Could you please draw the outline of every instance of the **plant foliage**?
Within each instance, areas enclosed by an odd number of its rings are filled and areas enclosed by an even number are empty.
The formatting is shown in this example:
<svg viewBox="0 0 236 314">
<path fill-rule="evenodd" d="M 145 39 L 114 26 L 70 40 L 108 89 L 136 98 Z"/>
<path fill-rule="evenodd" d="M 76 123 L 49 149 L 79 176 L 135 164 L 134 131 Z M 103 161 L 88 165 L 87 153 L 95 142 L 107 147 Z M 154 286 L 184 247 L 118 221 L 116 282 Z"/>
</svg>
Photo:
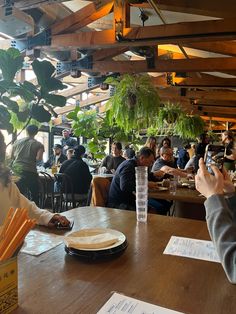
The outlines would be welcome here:
<svg viewBox="0 0 236 314">
<path fill-rule="evenodd" d="M 204 132 L 204 121 L 197 115 L 189 116 L 191 115 L 182 115 L 180 118 L 179 117 L 175 126 L 175 130 L 176 134 L 185 139 L 193 139 L 200 135 L 200 134 Z"/>
<path fill-rule="evenodd" d="M 115 86 L 115 92 L 114 94 L 107 103 L 107 107 L 109 110 L 108 117 L 111 125 L 114 120 L 118 127 L 124 130 L 127 134 L 134 129 L 138 131 L 142 129 L 146 128 L 150 125 L 154 125 L 156 120 L 160 104 L 160 99 L 156 89 L 148 75 L 134 75 L 126 74 L 118 78 L 110 77 L 105 80 L 105 83 Z"/>
<path fill-rule="evenodd" d="M 14 48 L 10 48 L 7 50 L 0 50 L 0 69 L 2 73 L 2 80 L 0 80 L 0 128 L 8 131 L 8 133 L 12 133 L 14 129 L 16 129 L 23 123 L 25 126 L 33 119 L 41 123 L 50 121 L 52 115 L 57 116 L 53 108 L 57 106 L 64 106 L 66 103 L 66 98 L 59 95 L 54 95 L 55 91 L 63 89 L 67 87 L 61 83 L 62 82 L 54 77 L 55 69 L 51 62 L 35 60 L 32 63 L 32 68 L 36 76 L 39 85 L 35 85 L 27 81 L 16 83 L 15 78 L 17 72 L 22 70 L 24 60 L 19 51 Z"/>
</svg>

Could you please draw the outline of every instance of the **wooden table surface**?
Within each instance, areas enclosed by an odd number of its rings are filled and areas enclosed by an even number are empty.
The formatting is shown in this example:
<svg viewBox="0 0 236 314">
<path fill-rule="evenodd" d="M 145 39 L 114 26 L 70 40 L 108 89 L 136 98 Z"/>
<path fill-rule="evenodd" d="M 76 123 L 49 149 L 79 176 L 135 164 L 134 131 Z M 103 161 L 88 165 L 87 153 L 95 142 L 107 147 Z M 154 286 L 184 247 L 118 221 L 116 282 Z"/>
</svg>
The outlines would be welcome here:
<svg viewBox="0 0 236 314">
<path fill-rule="evenodd" d="M 67 217 L 75 219 L 74 231 L 82 228 L 96 227 L 112 228 L 121 231 L 127 236 L 128 247 L 122 256 L 112 260 L 94 263 L 83 262 L 74 257 L 66 255 L 63 244 L 37 257 L 20 253 L 18 261 L 19 277 L 19 308 L 13 313 L 64 313 L 70 313 L 92 314 L 97 312 L 111 295 L 112 291 L 116 291 L 132 297 L 165 307 L 187 313 L 200 314 L 235 313 L 236 305 L 236 286 L 229 283 L 220 264 L 211 262 L 162 254 L 169 240 L 171 235 L 210 240 L 205 222 L 178 218 L 161 216 L 153 214 L 148 215 L 148 224 L 136 222 L 135 212 L 121 210 L 102 208 L 83 207 L 66 212 Z M 45 228 L 41 228 L 47 232 L 52 232 Z"/>
<path fill-rule="evenodd" d="M 148 194 L 149 196 L 150 197 L 162 199 L 179 201 L 187 203 L 190 203 L 203 204 L 205 200 L 205 198 L 204 196 L 200 196 L 200 194 L 197 190 L 184 187 L 179 187 L 178 189 L 177 187 L 176 193 L 170 193 L 170 191 L 169 190 L 163 191 L 158 191 L 158 189 L 152 190 L 150 190 Z"/>
</svg>

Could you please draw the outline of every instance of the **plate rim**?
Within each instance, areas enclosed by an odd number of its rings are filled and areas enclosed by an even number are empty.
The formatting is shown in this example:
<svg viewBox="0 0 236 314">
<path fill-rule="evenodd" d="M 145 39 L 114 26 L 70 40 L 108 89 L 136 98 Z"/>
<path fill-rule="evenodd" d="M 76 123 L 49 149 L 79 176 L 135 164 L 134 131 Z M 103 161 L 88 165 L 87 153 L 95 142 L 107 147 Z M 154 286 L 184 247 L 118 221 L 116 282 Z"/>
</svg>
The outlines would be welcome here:
<svg viewBox="0 0 236 314">
<path fill-rule="evenodd" d="M 98 231 L 102 230 L 106 231 L 102 233 L 110 232 L 112 234 L 118 234 L 122 238 L 112 245 L 106 247 L 98 248 L 96 249 L 95 247 L 94 249 L 90 248 L 80 248 L 76 250 L 87 251 L 94 251 L 94 252 L 98 251 L 102 251 L 111 249 L 116 248 L 116 247 L 121 245 L 127 240 L 125 234 L 120 231 L 115 229 L 107 228 L 83 228 L 85 229 L 81 229 L 68 234 L 64 237 L 64 241 L 63 241 L 65 245 L 68 249 L 73 248 L 71 249 L 75 249 L 77 248 L 69 247 L 66 242 L 66 237 L 68 237 L 75 233 L 82 231 L 89 230 L 95 230 L 93 231 L 100 230 Z"/>
</svg>

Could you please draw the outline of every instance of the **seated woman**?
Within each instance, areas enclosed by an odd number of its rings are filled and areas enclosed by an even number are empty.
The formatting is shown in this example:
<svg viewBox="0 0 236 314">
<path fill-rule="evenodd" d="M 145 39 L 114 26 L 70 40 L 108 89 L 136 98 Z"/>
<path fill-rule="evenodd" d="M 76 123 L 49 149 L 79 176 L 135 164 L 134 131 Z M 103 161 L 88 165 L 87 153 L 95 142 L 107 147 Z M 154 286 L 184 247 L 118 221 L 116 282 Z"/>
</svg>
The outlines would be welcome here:
<svg viewBox="0 0 236 314">
<path fill-rule="evenodd" d="M 36 219 L 37 223 L 41 225 L 51 226 L 55 225 L 59 223 L 66 227 L 70 223 L 67 218 L 58 214 L 50 213 L 49 211 L 38 208 L 34 202 L 29 201 L 26 197 L 21 194 L 19 190 L 15 184 L 12 180 L 9 169 L 5 165 L 5 158 L 6 146 L 3 135 L 0 130 L 0 198 L 1 202 L 0 219 L 0 225 L 2 225 L 10 207 L 17 208 L 25 208 L 28 210 L 28 214 L 31 219 Z"/>
</svg>

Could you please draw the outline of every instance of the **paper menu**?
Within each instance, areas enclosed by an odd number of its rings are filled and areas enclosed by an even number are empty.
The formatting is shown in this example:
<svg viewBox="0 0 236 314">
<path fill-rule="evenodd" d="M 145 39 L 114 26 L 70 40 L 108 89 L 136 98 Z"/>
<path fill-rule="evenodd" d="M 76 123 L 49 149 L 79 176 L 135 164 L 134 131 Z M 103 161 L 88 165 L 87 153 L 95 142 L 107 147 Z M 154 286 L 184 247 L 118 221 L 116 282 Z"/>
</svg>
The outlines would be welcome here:
<svg viewBox="0 0 236 314">
<path fill-rule="evenodd" d="M 212 241 L 201 240 L 189 238 L 172 236 L 169 241 L 163 253 L 164 254 L 174 255 L 179 256 L 197 259 L 220 263 L 220 261 Z"/>
<path fill-rule="evenodd" d="M 181 314 L 181 312 L 174 311 L 169 309 L 165 308 L 155 305 L 142 301 L 123 295 L 115 292 L 99 311 L 98 310 L 97 314 Z"/>
<path fill-rule="evenodd" d="M 48 251 L 62 243 L 63 243 L 63 236 L 61 236 L 54 234 L 48 234 L 38 230 L 31 230 L 26 237 L 23 245 L 20 252 L 36 256 Z"/>
</svg>

